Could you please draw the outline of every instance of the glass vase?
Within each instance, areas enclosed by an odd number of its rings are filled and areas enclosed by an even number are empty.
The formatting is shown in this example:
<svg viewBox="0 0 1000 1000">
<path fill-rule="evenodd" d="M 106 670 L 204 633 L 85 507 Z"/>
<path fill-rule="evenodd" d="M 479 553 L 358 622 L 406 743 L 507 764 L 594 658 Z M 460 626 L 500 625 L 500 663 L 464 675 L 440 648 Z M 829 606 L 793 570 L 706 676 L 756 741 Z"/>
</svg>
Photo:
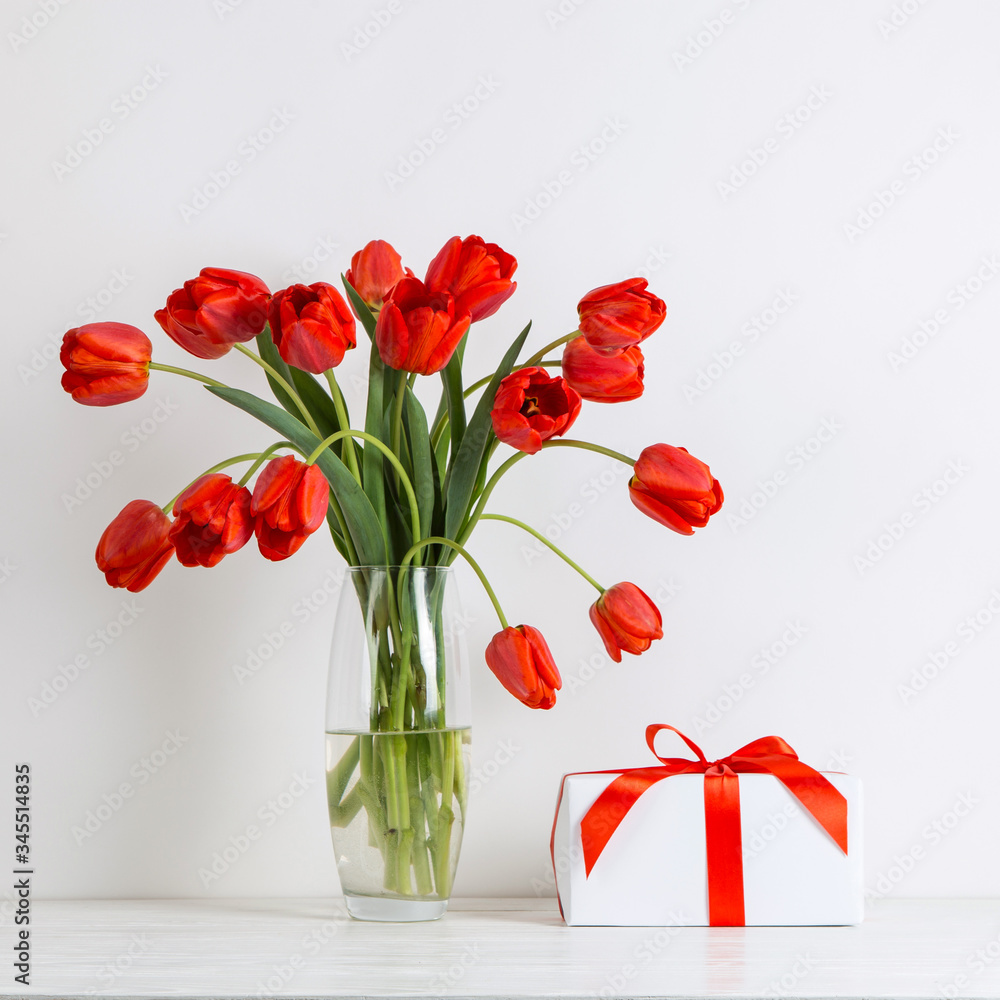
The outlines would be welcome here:
<svg viewBox="0 0 1000 1000">
<path fill-rule="evenodd" d="M 335 621 L 329 671 L 326 719 L 326 757 L 329 816 L 338 872 L 349 913 L 357 919 L 395 921 L 434 920 L 445 913 L 458 861 L 467 806 L 471 701 L 465 629 L 452 569 L 445 567 L 381 567 L 350 567 L 346 572 Z"/>
</svg>

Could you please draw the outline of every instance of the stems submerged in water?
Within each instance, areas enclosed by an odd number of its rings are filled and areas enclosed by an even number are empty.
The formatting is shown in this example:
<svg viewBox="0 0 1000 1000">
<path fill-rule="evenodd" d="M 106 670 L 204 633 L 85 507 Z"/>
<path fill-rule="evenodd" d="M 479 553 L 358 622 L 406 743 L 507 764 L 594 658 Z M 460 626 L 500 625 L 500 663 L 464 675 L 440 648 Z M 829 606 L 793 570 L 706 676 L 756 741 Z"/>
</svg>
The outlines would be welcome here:
<svg viewBox="0 0 1000 1000">
<path fill-rule="evenodd" d="M 446 647 L 454 638 L 445 627 L 443 576 L 434 570 L 411 566 L 398 570 L 357 570 L 354 581 L 364 618 L 370 675 L 368 704 L 369 732 L 329 733 L 327 784 L 331 825 L 345 894 L 431 900 L 449 898 L 467 804 L 466 760 L 468 729 L 446 728 Z"/>
</svg>

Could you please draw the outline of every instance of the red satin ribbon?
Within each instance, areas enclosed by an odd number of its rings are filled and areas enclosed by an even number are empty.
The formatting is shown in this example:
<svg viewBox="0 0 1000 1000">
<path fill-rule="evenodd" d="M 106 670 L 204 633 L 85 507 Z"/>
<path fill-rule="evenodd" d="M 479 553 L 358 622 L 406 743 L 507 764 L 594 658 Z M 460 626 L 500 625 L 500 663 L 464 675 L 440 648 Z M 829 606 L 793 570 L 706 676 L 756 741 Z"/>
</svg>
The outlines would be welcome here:
<svg viewBox="0 0 1000 1000">
<path fill-rule="evenodd" d="M 846 855 L 847 851 L 847 804 L 845 798 L 822 774 L 800 761 L 792 748 L 780 737 L 770 736 L 753 741 L 727 757 L 709 763 L 700 747 L 673 726 L 659 724 L 646 727 L 646 743 L 662 765 L 622 771 L 598 797 L 582 821 L 581 832 L 586 875 L 589 875 L 612 835 L 640 796 L 655 783 L 672 775 L 703 772 L 708 870 L 709 918 L 711 926 L 741 926 L 745 924 L 743 885 L 739 773 L 767 773 L 779 779 L 817 821 Z M 697 756 L 696 760 L 660 757 L 654 749 L 654 739 L 661 730 L 673 730 Z"/>
</svg>

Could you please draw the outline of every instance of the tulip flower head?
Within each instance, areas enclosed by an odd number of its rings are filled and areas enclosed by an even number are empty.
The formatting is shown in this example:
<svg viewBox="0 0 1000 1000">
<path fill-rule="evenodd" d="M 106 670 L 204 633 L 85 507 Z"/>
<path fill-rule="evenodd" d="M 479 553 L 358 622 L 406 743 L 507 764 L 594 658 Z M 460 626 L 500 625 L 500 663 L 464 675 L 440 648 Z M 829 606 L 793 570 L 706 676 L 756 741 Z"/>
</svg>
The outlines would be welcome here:
<svg viewBox="0 0 1000 1000">
<path fill-rule="evenodd" d="M 61 362 L 66 370 L 61 379 L 62 387 L 79 403 L 92 406 L 107 406 L 130 401 L 142 396 L 147 389 L 152 346 L 148 338 L 141 330 L 127 324 L 106 322 L 91 324 L 69 330 L 64 336 L 60 356 Z"/>
<path fill-rule="evenodd" d="M 612 356 L 596 351 L 582 335 L 567 343 L 563 351 L 561 371 L 566 382 L 580 394 L 584 400 L 593 402 L 612 403 L 634 400 L 643 394 L 644 359 L 639 347 L 628 347 L 619 354 Z"/>
<path fill-rule="evenodd" d="M 495 433 L 500 440 L 522 451 L 532 454 L 539 452 L 545 440 L 565 433 L 572 425 L 579 413 L 582 403 L 580 395 L 561 376 L 549 376 L 544 368 L 530 367 L 514 371 L 502 380 L 495 396 L 491 417 Z"/>
<path fill-rule="evenodd" d="M 377 321 L 375 338 L 381 360 L 391 368 L 423 375 L 433 374 L 446 366 L 459 343 L 467 331 L 471 321 L 468 313 L 461 314 L 457 311 L 454 297 L 446 292 L 432 292 L 424 283 L 413 277 L 404 277 L 392 288 L 384 302 Z"/>
<path fill-rule="evenodd" d="M 346 351 L 355 347 L 355 321 L 344 299 L 332 285 L 320 282 L 308 286 L 297 284 L 276 293 L 271 299 L 268 312 L 272 338 L 279 353 L 285 362 L 309 373 L 319 374 L 340 364 Z"/>
<path fill-rule="evenodd" d="M 234 344 L 249 341 L 262 331 L 267 320 L 267 304 L 270 292 L 262 280 L 251 274 L 219 268 L 203 268 L 197 278 L 188 281 L 168 297 L 165 307 L 154 314 L 156 320 L 171 339 L 194 356 L 205 359 L 213 359 L 225 355 Z"/>
<path fill-rule="evenodd" d="M 621 651 L 637 655 L 649 649 L 652 641 L 663 637 L 662 619 L 659 611 L 653 602 L 642 590 L 632 583 L 624 582 L 608 588 L 590 608 L 590 618 L 602 639 L 609 656 L 616 662 L 621 662 Z"/>
<path fill-rule="evenodd" d="M 456 315 L 468 313 L 473 323 L 494 314 L 516 289 L 516 283 L 511 278 L 517 267 L 516 258 L 501 249 L 497 244 L 487 243 L 477 236 L 469 236 L 464 241 L 456 236 L 447 242 L 428 267 L 424 282 L 431 292 L 447 291 L 456 298 Z"/>
<path fill-rule="evenodd" d="M 373 240 L 353 255 L 350 266 L 345 275 L 346 279 L 356 291 L 361 299 L 373 309 L 378 310 L 390 291 L 399 280 L 408 275 L 413 276 L 412 271 L 403 268 L 400 255 L 388 242 L 381 240 Z"/>
<path fill-rule="evenodd" d="M 555 692 L 561 688 L 561 678 L 546 641 L 538 630 L 527 624 L 514 627 L 508 626 L 494 636 L 485 652 L 485 658 L 490 669 L 508 691 L 530 708 L 549 709 L 555 705 L 556 697 Z"/>
<path fill-rule="evenodd" d="M 630 496 L 634 505 L 653 519 L 679 533 L 691 535 L 695 527 L 704 527 L 711 516 L 721 508 L 724 499 L 721 485 L 712 475 L 708 466 L 688 453 L 686 449 L 663 444 L 655 444 L 644 449 L 634 467 L 634 475 L 629 485 Z"/>
<path fill-rule="evenodd" d="M 108 584 L 117 588 L 124 588 L 133 593 L 141 591 L 156 577 L 174 552 L 174 546 L 169 537 L 170 520 L 159 506 L 148 500 L 135 500 L 127 504 L 106 529 L 99 540 L 95 556 L 98 567 L 105 575 Z"/>
<path fill-rule="evenodd" d="M 641 278 L 633 278 L 614 284 L 600 287 L 588 292 L 578 304 L 579 324 L 580 331 L 594 350 L 612 356 L 619 354 L 627 348 L 636 346 L 650 336 L 662 323 L 667 312 L 664 301 L 645 290 L 648 282 Z"/>
<path fill-rule="evenodd" d="M 249 490 L 234 483 L 228 475 L 217 473 L 203 476 L 185 490 L 174 503 L 172 512 L 175 519 L 170 529 L 169 536 L 174 545 L 178 560 L 185 566 L 215 567 L 224 556 L 240 549 L 254 533 L 254 522 L 250 513 L 251 497 Z"/>
<path fill-rule="evenodd" d="M 290 454 L 269 461 L 258 477 L 252 496 L 250 512 L 254 519 L 254 529 L 261 553 L 269 560 L 280 561 L 295 553 L 309 535 L 317 530 L 325 519 L 329 498 L 329 485 L 318 467 L 300 462 Z"/>
</svg>

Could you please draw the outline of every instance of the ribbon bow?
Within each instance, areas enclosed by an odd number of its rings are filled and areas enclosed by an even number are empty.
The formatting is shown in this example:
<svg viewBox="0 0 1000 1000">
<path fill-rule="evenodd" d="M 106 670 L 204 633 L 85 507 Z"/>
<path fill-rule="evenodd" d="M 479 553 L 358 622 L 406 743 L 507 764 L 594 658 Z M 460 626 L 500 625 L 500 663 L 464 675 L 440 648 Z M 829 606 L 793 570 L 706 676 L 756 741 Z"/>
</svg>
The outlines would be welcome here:
<svg viewBox="0 0 1000 1000">
<path fill-rule="evenodd" d="M 708 761 L 700 747 L 673 726 L 657 723 L 646 728 L 646 742 L 661 766 L 595 773 L 618 773 L 584 816 L 580 830 L 587 877 L 613 834 L 639 797 L 658 781 L 677 774 L 703 773 L 708 870 L 709 916 L 711 926 L 742 926 L 745 922 L 744 908 L 739 773 L 762 773 L 776 776 L 846 854 L 847 850 L 847 802 L 841 793 L 819 772 L 800 761 L 794 750 L 781 738 L 774 736 L 759 738 L 718 761 Z M 662 730 L 674 731 L 697 756 L 697 760 L 661 757 L 654 748 L 655 736 Z"/>
</svg>

